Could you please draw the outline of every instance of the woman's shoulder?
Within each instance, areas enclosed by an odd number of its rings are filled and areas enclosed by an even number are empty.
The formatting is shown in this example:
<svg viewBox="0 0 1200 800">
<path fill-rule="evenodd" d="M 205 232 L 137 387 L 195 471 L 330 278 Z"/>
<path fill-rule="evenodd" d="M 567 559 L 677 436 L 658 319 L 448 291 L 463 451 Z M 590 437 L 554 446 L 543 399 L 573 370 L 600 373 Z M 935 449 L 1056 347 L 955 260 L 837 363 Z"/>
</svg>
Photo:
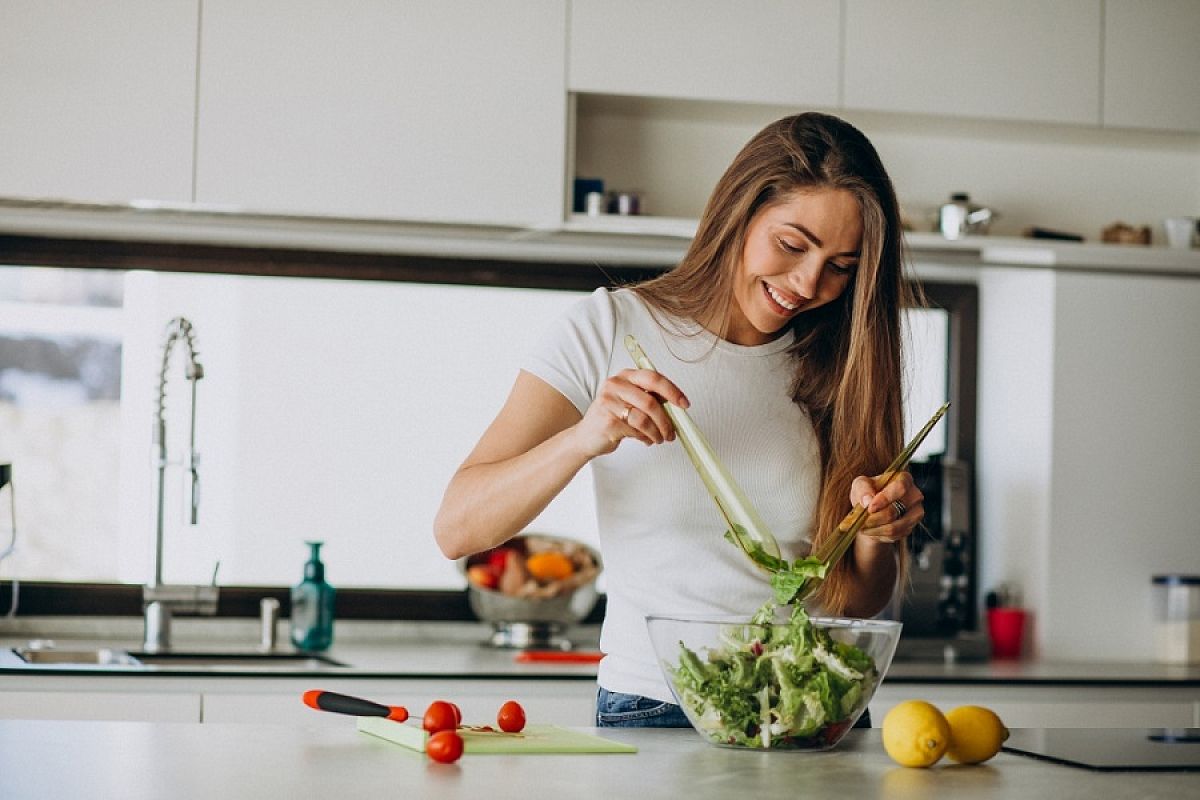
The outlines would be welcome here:
<svg viewBox="0 0 1200 800">
<path fill-rule="evenodd" d="M 652 320 L 653 314 L 643 299 L 631 289 L 622 287 L 601 287 L 594 290 L 579 301 L 571 315 L 578 320 L 588 320 L 593 324 L 605 328 L 633 325 L 640 327 L 641 323 Z"/>
</svg>

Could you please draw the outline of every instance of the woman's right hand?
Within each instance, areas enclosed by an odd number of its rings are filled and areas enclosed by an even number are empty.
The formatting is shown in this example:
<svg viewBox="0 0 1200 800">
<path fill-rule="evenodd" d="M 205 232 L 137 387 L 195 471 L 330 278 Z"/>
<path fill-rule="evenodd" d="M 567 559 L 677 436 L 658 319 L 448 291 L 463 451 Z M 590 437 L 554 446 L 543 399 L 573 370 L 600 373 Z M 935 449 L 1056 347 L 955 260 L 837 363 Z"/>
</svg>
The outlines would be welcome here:
<svg viewBox="0 0 1200 800">
<path fill-rule="evenodd" d="M 583 450 L 593 457 L 610 453 L 616 449 L 623 438 L 635 438 L 647 445 L 658 444 L 675 439 L 675 430 L 663 406 L 664 401 L 686 409 L 689 404 L 687 398 L 677 386 L 659 373 L 651 370 L 626 369 L 608 378 L 602 385 L 596 397 L 576 427 L 576 436 Z"/>
</svg>

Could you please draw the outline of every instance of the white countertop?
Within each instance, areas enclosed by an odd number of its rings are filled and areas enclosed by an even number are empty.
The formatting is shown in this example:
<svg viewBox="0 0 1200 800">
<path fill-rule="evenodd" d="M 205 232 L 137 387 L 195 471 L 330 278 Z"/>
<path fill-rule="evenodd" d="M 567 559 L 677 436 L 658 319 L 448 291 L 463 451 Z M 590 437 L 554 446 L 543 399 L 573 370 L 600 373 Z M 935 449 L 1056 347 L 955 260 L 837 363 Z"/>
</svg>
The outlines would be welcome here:
<svg viewBox="0 0 1200 800">
<path fill-rule="evenodd" d="M 0 721 L 0 791 L 6 800 L 61 798 L 221 798 L 225 800 L 268 798 L 397 797 L 485 800 L 548 798 L 679 798 L 728 800 L 741 797 L 868 798 L 986 797 L 991 798 L 1138 798 L 1196 797 L 1197 775 L 1185 772 L 1099 773 L 1002 753 L 984 765 L 966 767 L 944 763 L 925 771 L 897 766 L 884 753 L 877 730 L 852 731 L 835 750 L 821 753 L 740 751 L 709 746 L 690 730 L 619 729 L 583 730 L 637 746 L 637 754 L 571 755 L 466 755 L 453 765 L 440 765 L 395 744 L 357 732 L 350 718 L 343 728 L 314 728 L 290 725 L 47 721 Z"/>
</svg>

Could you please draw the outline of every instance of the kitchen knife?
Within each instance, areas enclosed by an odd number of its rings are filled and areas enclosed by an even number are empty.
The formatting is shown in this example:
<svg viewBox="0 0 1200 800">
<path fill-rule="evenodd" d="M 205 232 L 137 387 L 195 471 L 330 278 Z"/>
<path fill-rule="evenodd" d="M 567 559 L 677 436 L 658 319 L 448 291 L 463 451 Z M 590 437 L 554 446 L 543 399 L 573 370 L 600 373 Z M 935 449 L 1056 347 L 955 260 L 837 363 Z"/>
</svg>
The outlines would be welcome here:
<svg viewBox="0 0 1200 800">
<path fill-rule="evenodd" d="M 351 696 L 323 690 L 310 690 L 303 693 L 303 702 L 313 709 L 357 716 L 366 716 L 383 717 L 398 722 L 404 722 L 410 715 L 404 706 L 387 706 Z"/>
</svg>

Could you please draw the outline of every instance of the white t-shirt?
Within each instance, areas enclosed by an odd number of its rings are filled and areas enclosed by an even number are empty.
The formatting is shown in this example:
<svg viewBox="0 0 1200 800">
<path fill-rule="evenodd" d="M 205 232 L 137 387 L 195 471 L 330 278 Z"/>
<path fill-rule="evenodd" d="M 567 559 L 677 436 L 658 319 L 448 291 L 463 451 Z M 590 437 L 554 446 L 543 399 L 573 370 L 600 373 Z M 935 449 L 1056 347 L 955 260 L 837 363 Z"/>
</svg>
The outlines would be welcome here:
<svg viewBox="0 0 1200 800">
<path fill-rule="evenodd" d="M 606 378 L 634 365 L 622 342 L 632 332 L 657 370 L 674 382 L 690 400 L 689 414 L 760 513 L 788 559 L 809 551 L 820 482 L 819 446 L 809 418 L 788 394 L 795 367 L 786 351 L 793 339 L 790 332 L 765 345 L 748 347 L 722 341 L 693 322 L 671 319 L 661 326 L 633 291 L 598 289 L 558 320 L 521 367 L 558 390 L 584 414 Z M 591 461 L 608 603 L 601 638 L 600 685 L 609 690 L 673 701 L 652 649 L 644 617 L 655 614 L 750 614 L 773 597 L 767 576 L 723 536 L 727 525 L 678 440 L 653 447 L 625 438 L 614 452 Z"/>
</svg>

